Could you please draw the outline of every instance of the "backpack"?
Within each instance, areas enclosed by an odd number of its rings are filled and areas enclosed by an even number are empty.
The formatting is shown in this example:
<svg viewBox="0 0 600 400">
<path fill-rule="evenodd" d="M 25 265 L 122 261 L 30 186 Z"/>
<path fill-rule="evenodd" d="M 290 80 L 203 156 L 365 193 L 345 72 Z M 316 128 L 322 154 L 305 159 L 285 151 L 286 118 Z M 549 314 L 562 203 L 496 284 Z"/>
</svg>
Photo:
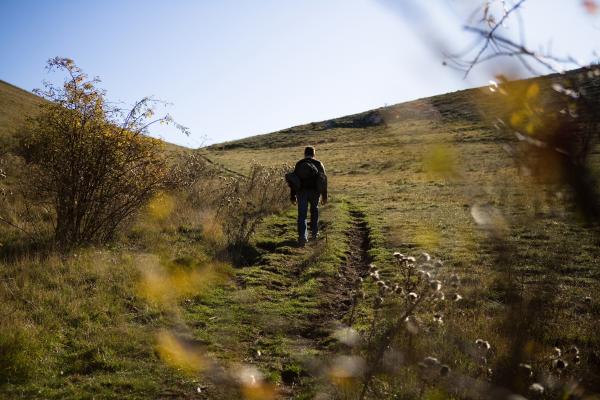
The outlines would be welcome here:
<svg viewBox="0 0 600 400">
<path fill-rule="evenodd" d="M 304 161 L 299 163 L 295 169 L 294 173 L 298 176 L 303 183 L 314 183 L 319 174 L 318 168 L 312 163 L 308 161 Z"/>
<path fill-rule="evenodd" d="M 314 188 L 319 193 L 325 196 L 327 195 L 327 177 L 324 173 L 320 172 L 314 164 L 308 161 L 303 161 L 298 164 L 294 171 L 285 174 L 285 179 L 288 185 L 294 192 L 298 192 L 304 188 Z"/>
</svg>

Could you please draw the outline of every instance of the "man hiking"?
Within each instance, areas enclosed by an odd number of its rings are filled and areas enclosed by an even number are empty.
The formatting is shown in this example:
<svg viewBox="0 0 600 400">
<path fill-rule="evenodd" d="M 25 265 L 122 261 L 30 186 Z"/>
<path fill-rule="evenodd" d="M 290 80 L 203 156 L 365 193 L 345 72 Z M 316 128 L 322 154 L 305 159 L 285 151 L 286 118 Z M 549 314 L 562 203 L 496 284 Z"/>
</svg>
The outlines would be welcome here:
<svg viewBox="0 0 600 400">
<path fill-rule="evenodd" d="M 296 182 L 290 184 L 291 192 L 290 199 L 292 203 L 298 205 L 298 217 L 297 224 L 299 245 L 304 246 L 308 240 L 307 233 L 307 224 L 306 222 L 309 204 L 311 217 L 310 221 L 311 239 L 316 240 L 318 236 L 319 200 L 321 198 L 322 205 L 327 203 L 327 183 L 324 166 L 321 162 L 315 159 L 315 148 L 310 146 L 305 148 L 304 154 L 304 158 L 296 163 L 294 171 L 291 175 L 295 175 Z"/>
</svg>

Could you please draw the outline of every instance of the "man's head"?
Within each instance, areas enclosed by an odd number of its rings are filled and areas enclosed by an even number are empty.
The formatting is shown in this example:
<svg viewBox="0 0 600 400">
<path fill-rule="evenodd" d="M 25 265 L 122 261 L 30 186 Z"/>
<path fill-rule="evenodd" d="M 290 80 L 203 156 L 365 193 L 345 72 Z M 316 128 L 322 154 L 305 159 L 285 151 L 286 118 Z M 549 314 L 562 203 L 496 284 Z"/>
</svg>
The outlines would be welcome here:
<svg viewBox="0 0 600 400">
<path fill-rule="evenodd" d="M 315 155 L 315 151 L 314 147 L 310 146 L 307 146 L 304 151 L 304 156 L 307 157 L 313 158 Z"/>
</svg>

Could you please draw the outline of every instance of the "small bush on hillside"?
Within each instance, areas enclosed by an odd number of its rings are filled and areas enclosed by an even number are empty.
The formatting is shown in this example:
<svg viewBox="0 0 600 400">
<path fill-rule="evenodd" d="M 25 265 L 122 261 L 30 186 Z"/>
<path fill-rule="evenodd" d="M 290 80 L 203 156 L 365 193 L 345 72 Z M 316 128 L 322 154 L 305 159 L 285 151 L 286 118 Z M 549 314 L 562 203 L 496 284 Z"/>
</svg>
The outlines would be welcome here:
<svg viewBox="0 0 600 400">
<path fill-rule="evenodd" d="M 153 120 L 155 101 L 147 97 L 139 101 L 127 112 L 107 102 L 104 91 L 97 88 L 98 79 L 89 79 L 71 59 L 55 58 L 48 62 L 48 70 L 58 69 L 68 75 L 61 87 L 48 83 L 38 93 L 49 101 L 41 105 L 41 112 L 31 120 L 28 128 L 21 136 L 21 153 L 29 163 L 28 180 L 31 186 L 29 198 L 43 201 L 54 214 L 54 234 L 57 244 L 62 247 L 94 242 L 105 242 L 111 239 L 119 227 L 153 195 L 167 184 L 168 169 L 161 141 L 146 136 L 148 127 L 156 122 L 169 123 L 173 120 L 168 116 Z"/>
<path fill-rule="evenodd" d="M 248 176 L 231 176 L 222 178 L 224 182 L 222 191 L 219 197 L 217 212 L 223 223 L 224 232 L 228 240 L 229 245 L 233 248 L 241 248 L 247 245 L 256 229 L 262 220 L 269 215 L 283 211 L 287 206 L 289 196 L 288 189 L 283 180 L 285 170 L 280 167 L 268 167 L 258 164 L 253 164 Z"/>
</svg>

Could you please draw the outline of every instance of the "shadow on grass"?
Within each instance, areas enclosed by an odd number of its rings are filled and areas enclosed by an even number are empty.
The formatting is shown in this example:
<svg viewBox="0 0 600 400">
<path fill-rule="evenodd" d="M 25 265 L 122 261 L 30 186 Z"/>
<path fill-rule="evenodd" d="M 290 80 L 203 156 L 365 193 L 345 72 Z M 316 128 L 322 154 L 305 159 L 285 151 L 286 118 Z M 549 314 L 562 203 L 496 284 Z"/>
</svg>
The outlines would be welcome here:
<svg viewBox="0 0 600 400">
<path fill-rule="evenodd" d="M 262 255 L 261 251 L 253 245 L 243 243 L 245 244 L 233 244 L 228 246 L 218 254 L 217 258 L 223 260 L 230 262 L 235 267 L 244 267 L 254 265 L 260 261 Z"/>
<path fill-rule="evenodd" d="M 54 242 L 51 238 L 44 238 L 35 240 L 26 238 L 16 238 L 3 243 L 0 245 L 0 262 L 7 263 L 14 262 L 26 256 L 33 257 L 45 258 L 55 249 Z"/>
<path fill-rule="evenodd" d="M 267 240 L 261 241 L 256 243 L 256 247 L 269 252 L 289 253 L 289 248 L 298 247 L 298 241 L 291 239 L 284 240 L 279 240 L 281 241 L 273 240 Z"/>
</svg>

